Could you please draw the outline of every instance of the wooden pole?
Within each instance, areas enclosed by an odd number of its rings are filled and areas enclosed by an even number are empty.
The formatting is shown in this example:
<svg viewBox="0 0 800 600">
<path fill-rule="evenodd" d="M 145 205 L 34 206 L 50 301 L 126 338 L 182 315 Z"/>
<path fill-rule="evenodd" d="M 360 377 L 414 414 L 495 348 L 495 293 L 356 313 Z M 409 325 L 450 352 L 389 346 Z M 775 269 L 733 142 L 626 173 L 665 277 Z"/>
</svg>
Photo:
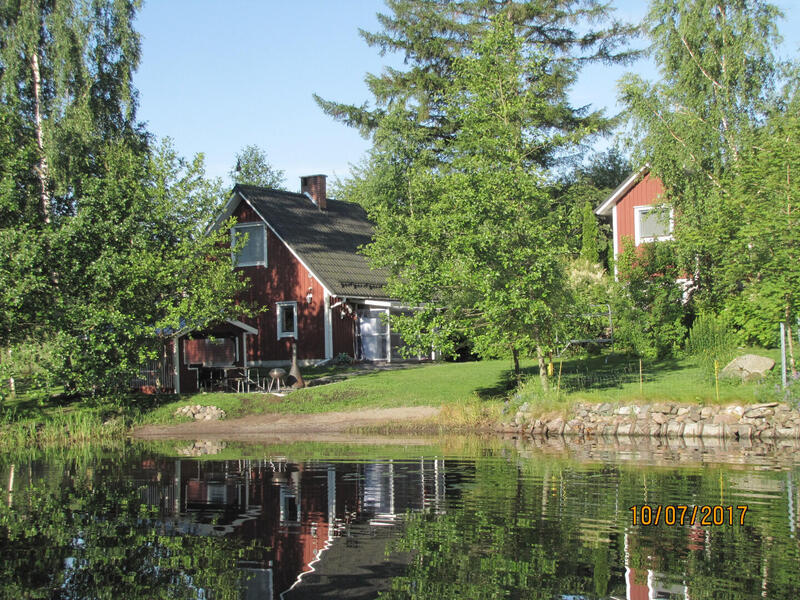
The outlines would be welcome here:
<svg viewBox="0 0 800 600">
<path fill-rule="evenodd" d="M 640 395 L 643 395 L 643 385 L 642 364 L 642 360 L 640 357 L 639 362 L 639 372 L 640 378 L 639 376 L 640 382 L 639 380 L 640 386 Z"/>
<path fill-rule="evenodd" d="M 13 398 L 16 395 L 15 382 L 14 376 L 9 376 L 9 383 L 10 393 Z M 9 359 L 9 363 L 13 362 L 12 361 L 12 351 L 9 347 L 7 352 Z"/>
<path fill-rule="evenodd" d="M 719 370 L 719 365 L 718 360 L 714 360 L 715 378 L 716 400 L 718 404 L 720 400 L 719 391 L 719 378 L 718 374 Z"/>
<path fill-rule="evenodd" d="M 781 321 L 780 325 L 781 345 L 781 370 L 782 388 L 785 389 L 787 385 L 786 370 L 786 356 L 785 323 Z"/>
<path fill-rule="evenodd" d="M 561 358 L 560 361 L 559 365 L 559 369 L 557 385 L 557 400 L 559 399 L 560 393 L 560 385 L 561 377 L 563 362 L 563 358 Z"/>
</svg>

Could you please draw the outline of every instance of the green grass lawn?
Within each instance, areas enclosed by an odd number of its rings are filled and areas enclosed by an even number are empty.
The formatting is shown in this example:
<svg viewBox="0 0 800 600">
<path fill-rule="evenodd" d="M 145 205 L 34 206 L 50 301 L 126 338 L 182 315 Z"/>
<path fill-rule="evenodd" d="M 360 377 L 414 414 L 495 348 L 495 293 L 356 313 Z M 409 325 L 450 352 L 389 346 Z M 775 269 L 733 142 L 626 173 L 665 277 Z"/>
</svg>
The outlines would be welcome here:
<svg viewBox="0 0 800 600">
<path fill-rule="evenodd" d="M 654 361 L 642 361 L 640 370 L 639 358 L 617 355 L 583 356 L 555 361 L 550 393 L 544 394 L 535 378 L 538 373 L 536 368 L 528 369 L 529 380 L 515 397 L 516 406 L 528 401 L 536 412 L 568 412 L 570 407 L 577 402 L 609 403 L 621 405 L 665 402 L 695 404 L 748 404 L 782 399 L 779 386 L 779 353 L 775 350 L 747 348 L 740 350 L 739 354 L 754 353 L 773 358 L 778 365 L 777 369 L 761 382 L 742 383 L 720 378 L 718 387 L 712 374 L 705 374 L 691 358 L 676 358 Z"/>
<path fill-rule="evenodd" d="M 467 363 L 445 363 L 416 366 L 398 370 L 373 372 L 354 376 L 344 381 L 294 391 L 281 398 L 270 394 L 255 394 L 205 393 L 182 396 L 142 416 L 142 423 L 156 423 L 175 422 L 174 411 L 188 404 L 214 405 L 224 410 L 229 417 L 266 413 L 314 413 L 374 407 L 459 405 L 498 402 L 506 395 L 513 381 L 510 362 L 501 359 Z"/>
</svg>

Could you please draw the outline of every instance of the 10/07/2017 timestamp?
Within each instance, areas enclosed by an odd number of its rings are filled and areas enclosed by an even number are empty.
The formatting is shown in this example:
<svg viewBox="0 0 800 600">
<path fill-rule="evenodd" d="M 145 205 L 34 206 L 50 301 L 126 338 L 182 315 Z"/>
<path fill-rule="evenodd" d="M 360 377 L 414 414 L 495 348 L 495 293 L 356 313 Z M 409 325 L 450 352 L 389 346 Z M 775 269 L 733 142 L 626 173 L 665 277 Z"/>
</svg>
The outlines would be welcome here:
<svg viewBox="0 0 800 600">
<path fill-rule="evenodd" d="M 748 509 L 748 505 L 740 505 L 736 506 L 712 505 L 693 506 L 685 505 L 635 505 L 628 508 L 632 513 L 632 525 L 653 526 L 661 524 L 670 526 L 679 525 L 692 525 L 697 524 L 701 526 L 744 525 L 745 515 Z"/>
</svg>

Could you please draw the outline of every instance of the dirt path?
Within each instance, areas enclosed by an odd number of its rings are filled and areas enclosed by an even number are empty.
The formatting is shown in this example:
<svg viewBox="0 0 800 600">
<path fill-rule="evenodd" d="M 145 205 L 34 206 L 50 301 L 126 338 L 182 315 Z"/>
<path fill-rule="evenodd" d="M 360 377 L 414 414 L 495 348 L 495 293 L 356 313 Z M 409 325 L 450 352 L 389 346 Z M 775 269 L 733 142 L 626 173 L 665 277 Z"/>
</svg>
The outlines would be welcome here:
<svg viewBox="0 0 800 600">
<path fill-rule="evenodd" d="M 347 412 L 336 412 L 305 414 L 269 414 L 251 415 L 242 418 L 218 421 L 200 421 L 169 425 L 150 425 L 136 428 L 133 433 L 134 437 L 140 439 L 193 439 L 201 437 L 212 437 L 216 439 L 250 437 L 280 434 L 299 434 L 311 437 L 315 434 L 341 434 L 354 427 L 361 427 L 387 425 L 391 423 L 430 419 L 438 415 L 440 408 L 418 406 L 414 407 L 380 408 L 369 409 Z"/>
</svg>

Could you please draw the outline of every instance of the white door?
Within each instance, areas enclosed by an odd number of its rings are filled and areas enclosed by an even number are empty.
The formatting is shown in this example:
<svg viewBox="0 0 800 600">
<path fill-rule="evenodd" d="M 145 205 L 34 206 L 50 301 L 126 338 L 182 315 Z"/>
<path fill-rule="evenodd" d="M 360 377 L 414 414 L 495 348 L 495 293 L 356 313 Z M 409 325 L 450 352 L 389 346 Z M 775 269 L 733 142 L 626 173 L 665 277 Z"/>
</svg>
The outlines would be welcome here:
<svg viewBox="0 0 800 600">
<path fill-rule="evenodd" d="M 386 360 L 387 356 L 388 323 L 379 315 L 387 313 L 385 309 L 363 309 L 358 311 L 359 321 L 359 333 L 364 360 L 372 361 L 379 360 Z"/>
</svg>

